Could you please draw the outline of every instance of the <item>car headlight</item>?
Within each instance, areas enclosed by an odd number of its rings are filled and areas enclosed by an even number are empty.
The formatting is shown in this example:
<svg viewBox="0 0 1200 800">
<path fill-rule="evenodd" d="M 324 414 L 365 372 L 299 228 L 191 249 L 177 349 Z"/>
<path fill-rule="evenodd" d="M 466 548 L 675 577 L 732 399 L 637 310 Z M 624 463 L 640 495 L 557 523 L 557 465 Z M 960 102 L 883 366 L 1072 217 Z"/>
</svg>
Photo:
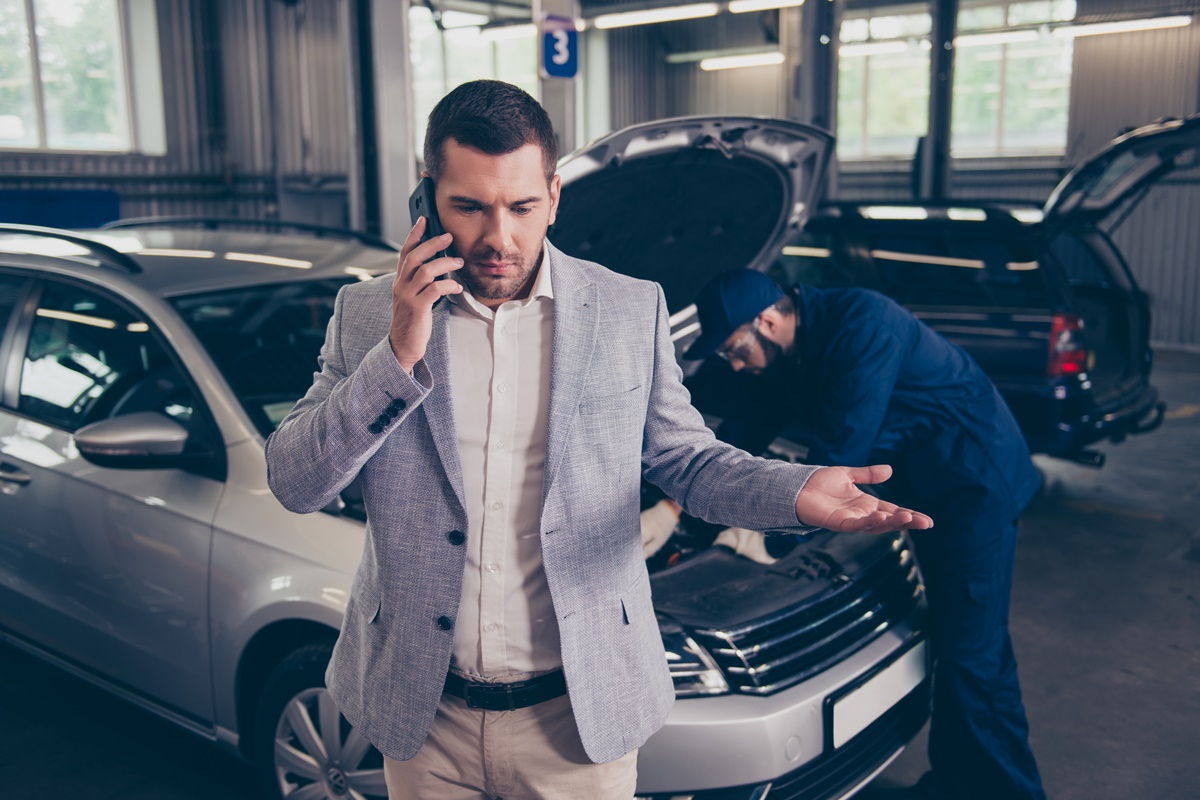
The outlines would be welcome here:
<svg viewBox="0 0 1200 800">
<path fill-rule="evenodd" d="M 728 683 L 711 655 L 691 637 L 681 630 L 675 631 L 663 631 L 663 642 L 670 674 L 673 678 L 677 697 L 723 694 L 729 691 Z"/>
</svg>

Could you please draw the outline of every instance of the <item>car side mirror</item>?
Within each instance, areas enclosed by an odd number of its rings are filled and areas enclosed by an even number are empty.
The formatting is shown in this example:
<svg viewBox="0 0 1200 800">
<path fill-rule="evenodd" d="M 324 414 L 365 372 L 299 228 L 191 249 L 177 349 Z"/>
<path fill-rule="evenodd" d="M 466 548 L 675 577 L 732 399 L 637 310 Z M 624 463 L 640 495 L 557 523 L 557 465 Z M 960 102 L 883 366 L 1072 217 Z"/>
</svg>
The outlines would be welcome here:
<svg viewBox="0 0 1200 800">
<path fill-rule="evenodd" d="M 102 467 L 135 469 L 182 467 L 189 458 L 184 452 L 188 436 L 187 428 L 160 412 L 146 411 L 120 415 L 84 426 L 75 432 L 74 440 L 79 453 L 88 461 Z"/>
</svg>

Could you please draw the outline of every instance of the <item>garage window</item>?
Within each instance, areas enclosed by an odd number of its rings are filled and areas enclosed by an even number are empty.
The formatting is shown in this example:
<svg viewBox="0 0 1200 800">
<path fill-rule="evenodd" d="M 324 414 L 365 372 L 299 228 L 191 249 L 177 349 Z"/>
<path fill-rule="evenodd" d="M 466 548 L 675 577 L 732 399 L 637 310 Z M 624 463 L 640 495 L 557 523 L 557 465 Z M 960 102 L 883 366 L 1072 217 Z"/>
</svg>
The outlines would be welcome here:
<svg viewBox="0 0 1200 800">
<path fill-rule="evenodd" d="M 964 5 L 959 12 L 954 73 L 951 149 L 954 157 L 981 157 L 1027 155 L 1058 155 L 1065 152 L 1073 46 L 1073 38 L 1054 35 L 1048 24 L 1075 18 L 1074 0 L 1055 0 L 1051 2 L 1017 2 L 1006 4 Z"/>
<path fill-rule="evenodd" d="M 436 22 L 430 8 L 414 6 L 409 11 L 411 64 L 413 77 L 415 158 L 421 161 L 427 118 L 438 100 L 458 85 L 476 79 L 498 79 L 516 85 L 535 97 L 539 95 L 536 56 L 536 28 L 528 18 L 491 17 L 487 15 L 450 10 L 441 11 Z"/>
<path fill-rule="evenodd" d="M 161 83 L 153 0 L 0 0 L 0 148 L 59 151 L 139 152 L 158 155 L 165 151 Z"/>
</svg>

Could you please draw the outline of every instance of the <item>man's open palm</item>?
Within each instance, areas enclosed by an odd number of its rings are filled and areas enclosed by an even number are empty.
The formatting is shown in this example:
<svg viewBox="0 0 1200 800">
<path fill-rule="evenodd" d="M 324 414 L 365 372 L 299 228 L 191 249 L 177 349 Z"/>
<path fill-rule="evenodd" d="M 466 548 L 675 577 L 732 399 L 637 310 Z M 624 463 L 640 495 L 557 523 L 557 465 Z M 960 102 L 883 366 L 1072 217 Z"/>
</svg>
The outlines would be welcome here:
<svg viewBox="0 0 1200 800">
<path fill-rule="evenodd" d="M 811 475 L 796 499 L 796 515 L 802 523 L 841 532 L 881 533 L 901 528 L 924 529 L 933 527 L 933 520 L 925 514 L 898 506 L 861 491 L 856 484 L 869 484 L 882 483 L 891 477 L 893 469 L 885 464 L 866 467 L 824 467 Z"/>
</svg>

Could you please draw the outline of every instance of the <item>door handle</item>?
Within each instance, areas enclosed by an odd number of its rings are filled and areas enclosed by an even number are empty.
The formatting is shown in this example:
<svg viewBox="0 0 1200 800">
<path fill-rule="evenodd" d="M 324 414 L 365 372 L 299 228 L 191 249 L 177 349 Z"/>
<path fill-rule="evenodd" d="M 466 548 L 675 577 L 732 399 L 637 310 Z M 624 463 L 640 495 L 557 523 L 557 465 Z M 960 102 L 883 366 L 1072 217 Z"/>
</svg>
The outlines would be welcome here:
<svg viewBox="0 0 1200 800">
<path fill-rule="evenodd" d="M 0 481 L 22 485 L 30 484 L 32 476 L 9 462 L 0 463 Z"/>
</svg>

